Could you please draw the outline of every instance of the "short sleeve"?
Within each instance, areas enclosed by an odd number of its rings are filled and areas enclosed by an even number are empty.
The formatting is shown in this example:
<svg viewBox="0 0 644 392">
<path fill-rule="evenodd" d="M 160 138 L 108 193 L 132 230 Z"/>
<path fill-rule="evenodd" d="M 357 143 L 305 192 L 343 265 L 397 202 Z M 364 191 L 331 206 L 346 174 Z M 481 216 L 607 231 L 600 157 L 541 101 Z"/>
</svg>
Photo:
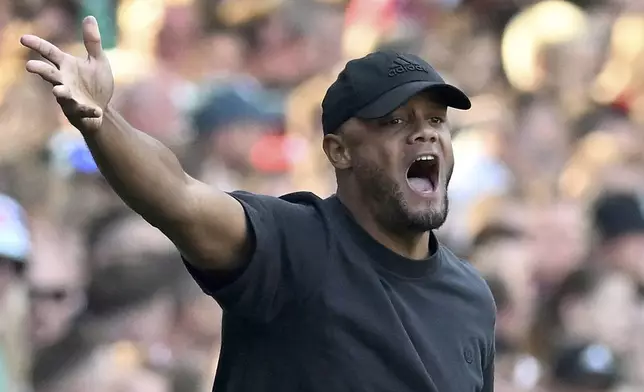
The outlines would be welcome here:
<svg viewBox="0 0 644 392">
<path fill-rule="evenodd" d="M 223 285 L 220 277 L 210 272 L 199 270 L 185 262 L 189 272 L 204 292 L 214 298 L 226 312 L 259 322 L 267 322 L 271 320 L 287 307 L 303 303 L 308 297 L 314 294 L 321 281 L 328 252 L 328 239 L 329 235 L 320 206 L 321 200 L 315 195 L 303 192 L 284 196 L 279 198 L 243 192 L 234 192 L 230 195 L 240 202 L 246 214 L 248 234 L 253 246 L 242 270 Z"/>
</svg>

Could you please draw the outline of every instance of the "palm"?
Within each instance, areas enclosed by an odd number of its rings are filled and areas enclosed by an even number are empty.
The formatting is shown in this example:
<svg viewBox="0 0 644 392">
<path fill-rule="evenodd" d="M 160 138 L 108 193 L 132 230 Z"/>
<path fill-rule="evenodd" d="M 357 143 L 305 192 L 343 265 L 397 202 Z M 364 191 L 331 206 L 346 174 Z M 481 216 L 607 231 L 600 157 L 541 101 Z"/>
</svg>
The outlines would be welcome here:
<svg viewBox="0 0 644 392">
<path fill-rule="evenodd" d="M 82 104 L 95 105 L 103 110 L 106 107 L 112 96 L 114 83 L 111 69 L 108 60 L 96 60 L 91 58 L 85 59 L 70 57 L 68 64 L 61 64 L 62 82 L 70 88 L 73 99 Z"/>
<path fill-rule="evenodd" d="M 51 63 L 38 60 L 32 60 L 28 62 L 26 67 L 29 72 L 36 74 L 53 85 L 53 93 L 70 122 L 83 132 L 94 131 L 100 127 L 103 113 L 112 97 L 114 85 L 114 81 L 109 63 L 102 49 L 98 25 L 93 17 L 88 17 L 83 22 L 83 39 L 87 54 L 86 58 L 77 58 L 62 51 L 52 44 L 36 36 L 25 36 L 21 38 L 21 44 L 38 53 Z"/>
</svg>

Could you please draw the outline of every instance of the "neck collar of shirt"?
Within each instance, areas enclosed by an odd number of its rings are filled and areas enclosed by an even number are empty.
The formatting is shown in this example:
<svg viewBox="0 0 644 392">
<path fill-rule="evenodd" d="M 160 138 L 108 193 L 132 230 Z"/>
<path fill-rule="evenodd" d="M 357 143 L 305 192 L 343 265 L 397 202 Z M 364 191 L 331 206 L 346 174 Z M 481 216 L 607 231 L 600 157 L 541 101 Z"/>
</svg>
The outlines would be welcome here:
<svg viewBox="0 0 644 392">
<path fill-rule="evenodd" d="M 434 233 L 430 231 L 429 244 L 429 249 L 435 252 L 428 257 L 420 260 L 410 259 L 403 256 L 393 251 L 376 240 L 357 222 L 347 207 L 343 205 L 337 197 L 333 194 L 328 200 L 341 217 L 343 226 L 350 235 L 358 242 L 360 247 L 366 251 L 374 262 L 389 272 L 400 277 L 413 279 L 422 278 L 434 272 L 439 266 L 441 262 L 443 250 Z"/>
</svg>

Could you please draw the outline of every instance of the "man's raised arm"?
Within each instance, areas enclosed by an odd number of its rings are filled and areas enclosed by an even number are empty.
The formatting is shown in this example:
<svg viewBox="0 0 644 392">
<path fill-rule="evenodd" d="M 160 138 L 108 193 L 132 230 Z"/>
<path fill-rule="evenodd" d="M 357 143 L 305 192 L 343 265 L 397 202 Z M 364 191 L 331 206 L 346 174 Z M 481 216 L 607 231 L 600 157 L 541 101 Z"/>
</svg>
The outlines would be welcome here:
<svg viewBox="0 0 644 392">
<path fill-rule="evenodd" d="M 92 16 L 83 20 L 83 37 L 88 56 L 84 58 L 77 58 L 65 53 L 52 44 L 36 36 L 22 36 L 21 43 L 44 57 L 48 62 L 33 59 L 26 64 L 27 71 L 38 75 L 53 85 L 53 93 L 69 121 L 81 131 L 100 170 L 114 190 L 130 207 L 163 232 L 175 243 L 191 264 L 202 269 L 223 271 L 235 269 L 248 245 L 246 219 L 242 206 L 231 196 L 223 192 L 210 188 L 187 175 L 174 154 L 157 140 L 133 128 L 117 113 L 109 105 L 113 92 L 114 81 L 108 60 L 102 48 L 97 22 Z"/>
</svg>

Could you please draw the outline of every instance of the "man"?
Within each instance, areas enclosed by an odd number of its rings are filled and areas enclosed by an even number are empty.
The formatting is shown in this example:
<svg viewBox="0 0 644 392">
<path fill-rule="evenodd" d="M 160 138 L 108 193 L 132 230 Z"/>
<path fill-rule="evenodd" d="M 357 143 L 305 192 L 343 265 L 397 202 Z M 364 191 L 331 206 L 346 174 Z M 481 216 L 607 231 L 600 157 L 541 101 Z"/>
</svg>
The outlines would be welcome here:
<svg viewBox="0 0 644 392">
<path fill-rule="evenodd" d="M 296 193 L 277 198 L 240 192 L 226 193 L 209 188 L 186 174 L 168 148 L 128 125 L 109 105 L 114 83 L 101 43 L 96 19 L 89 17 L 83 23 L 83 35 L 88 57 L 78 60 L 36 36 L 22 36 L 22 43 L 51 61 L 30 60 L 25 68 L 53 84 L 53 93 L 68 118 L 82 133 L 103 175 L 126 203 L 172 240 L 182 253 L 188 269 L 205 292 L 215 298 L 224 309 L 222 349 L 215 382 L 214 391 L 401 391 L 464 392 L 493 390 L 494 333 L 495 307 L 488 287 L 471 266 L 455 257 L 432 233 L 447 216 L 447 188 L 453 165 L 450 135 L 446 122 L 447 105 L 467 110 L 471 102 L 460 90 L 446 84 L 430 66 L 415 56 L 381 52 L 350 62 L 329 90 L 323 103 L 324 151 L 337 172 L 338 194 L 324 201 L 309 193 Z"/>
</svg>

